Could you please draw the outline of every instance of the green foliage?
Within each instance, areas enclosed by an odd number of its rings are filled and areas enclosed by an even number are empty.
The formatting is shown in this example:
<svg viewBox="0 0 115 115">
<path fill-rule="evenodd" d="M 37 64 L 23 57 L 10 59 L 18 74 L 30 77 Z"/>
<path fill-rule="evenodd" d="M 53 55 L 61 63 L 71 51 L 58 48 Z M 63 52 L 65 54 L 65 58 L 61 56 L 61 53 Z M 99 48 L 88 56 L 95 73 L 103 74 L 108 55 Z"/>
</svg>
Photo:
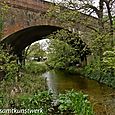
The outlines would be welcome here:
<svg viewBox="0 0 115 115">
<path fill-rule="evenodd" d="M 19 71 L 20 67 L 16 62 L 16 58 L 18 58 L 16 56 L 9 53 L 10 49 L 11 48 L 4 50 L 2 48 L 1 46 L 0 50 L 1 48 L 0 53 L 0 69 L 5 72 L 5 80 L 13 80 L 14 82 L 18 81 L 16 80 L 19 75 Z"/>
<path fill-rule="evenodd" d="M 76 62 L 80 62 L 79 61 L 78 55 L 76 58 L 76 53 L 75 49 L 70 46 L 66 43 L 65 43 L 62 41 L 60 41 L 56 39 L 57 40 L 51 40 L 50 44 L 49 45 L 48 61 L 47 63 L 52 67 L 56 69 L 66 69 L 71 65 L 73 65 L 74 66 Z"/>
<path fill-rule="evenodd" d="M 0 81 L 0 107 L 6 108 L 11 107 L 11 98 L 20 94 L 33 94 L 37 92 L 38 92 L 38 88 L 40 90 L 45 90 L 46 88 L 46 84 L 45 80 L 44 80 L 40 77 L 37 75 L 39 74 L 46 71 L 47 70 L 47 66 L 46 65 L 42 63 L 43 64 L 38 64 L 34 62 L 30 64 L 28 62 L 28 66 L 26 66 L 26 69 L 29 74 L 24 73 L 21 69 L 23 69 L 19 67 L 21 66 L 16 63 L 16 56 L 12 55 L 9 53 L 10 49 L 11 48 L 4 50 L 1 47 L 0 54 L 0 69 L 5 72 L 5 75 L 2 81 Z M 37 74 L 36 78 L 35 76 L 32 72 Z M 37 66 L 34 66 L 35 64 Z M 31 66 L 32 64 L 33 66 Z M 35 68 L 32 68 L 33 67 Z"/>
<path fill-rule="evenodd" d="M 105 51 L 103 55 L 104 55 L 103 60 L 103 62 L 106 68 L 110 69 L 113 68 L 115 69 L 115 47 L 113 51 Z"/>
<path fill-rule="evenodd" d="M 60 94 L 59 97 L 59 104 L 60 102 L 59 111 L 60 109 L 62 113 L 65 111 L 69 113 L 70 110 L 72 112 L 76 115 L 93 115 L 93 111 L 89 101 L 87 99 L 88 96 L 83 94 L 84 93 L 79 92 L 79 93 L 72 90 L 71 91 L 67 91 L 66 94 Z"/>
<path fill-rule="evenodd" d="M 62 29 L 62 30 L 55 32 L 57 33 L 52 34 L 49 36 L 47 37 L 50 39 L 56 39 L 62 41 L 63 41 L 69 45 L 71 46 L 69 47 L 71 47 L 76 51 L 76 55 L 79 55 L 79 59 L 80 58 L 84 55 L 89 55 L 90 54 L 90 50 L 86 44 L 86 43 L 82 41 L 82 40 L 78 34 L 79 33 L 72 32 Z"/>
<path fill-rule="evenodd" d="M 82 68 L 80 67 L 73 66 L 69 66 L 69 68 L 67 70 L 68 73 L 73 74 L 80 74 L 82 70 Z"/>
<path fill-rule="evenodd" d="M 90 53 L 90 51 L 86 44 L 85 44 L 77 34 L 68 32 L 69 31 L 61 30 L 53 34 L 48 37 L 50 39 L 49 46 L 48 61 L 47 63 L 52 67 L 56 69 L 60 69 L 71 70 L 72 67 L 73 70 L 73 66 L 76 70 L 77 66 L 75 65 L 79 64 L 80 65 L 83 60 L 84 57 Z M 71 68 L 69 69 L 70 66 Z"/>
<path fill-rule="evenodd" d="M 40 59 L 41 59 L 46 55 L 45 52 L 41 47 L 39 43 L 34 43 L 36 44 L 31 45 L 28 50 L 27 53 L 27 57 L 26 58 L 28 59 L 34 57 L 34 58 L 38 58 L 39 60 L 38 61 L 40 61 Z"/>
<path fill-rule="evenodd" d="M 63 4 L 59 4 L 55 5 L 51 5 L 51 6 L 48 10 L 45 16 L 50 19 L 54 19 L 58 21 L 61 25 L 65 27 L 65 26 L 68 27 L 72 28 L 75 27 L 76 23 L 80 21 L 80 13 L 75 10 L 69 10 L 68 8 L 64 8 L 64 6 L 60 6 Z"/>
<path fill-rule="evenodd" d="M 99 56 L 98 58 L 94 60 L 89 64 L 83 68 L 83 73 L 84 73 L 86 77 L 90 77 L 92 79 L 99 80 L 101 76 L 100 69 L 100 65 Z"/>
<path fill-rule="evenodd" d="M 91 39 L 90 37 L 91 41 L 91 44 L 90 42 L 91 46 L 91 49 L 95 57 L 98 56 L 102 55 L 100 56 L 102 56 L 105 51 L 111 48 L 110 43 L 110 35 L 107 33 L 100 34 L 100 33 L 95 32 L 91 31 L 90 35 Z"/>
<path fill-rule="evenodd" d="M 11 102 L 17 98 L 25 95 L 25 96 L 29 95 L 28 96 L 32 95 L 31 96 L 36 94 L 37 93 L 39 94 L 40 91 L 44 91 L 48 89 L 47 88 L 45 78 L 42 77 L 38 75 L 28 74 L 24 73 L 23 77 L 22 75 L 19 81 L 16 82 L 18 83 L 14 84 L 14 81 L 10 81 L 6 80 L 0 81 L 0 107 L 3 108 L 10 108 L 12 104 Z M 16 104 L 18 104 L 17 102 Z"/>
<path fill-rule="evenodd" d="M 3 20 L 1 16 L 0 18 L 0 34 L 2 34 L 3 26 Z"/>
<path fill-rule="evenodd" d="M 41 112 L 43 115 L 47 115 L 49 107 L 50 108 L 51 108 L 52 98 L 52 94 L 48 93 L 50 92 L 44 91 L 42 92 L 38 92 L 37 94 L 33 95 L 23 95 L 19 96 L 14 100 L 12 100 L 13 104 L 16 104 L 14 106 L 19 109 L 31 109 L 29 110 L 36 109 L 41 110 Z M 30 115 L 29 112 L 28 115 Z"/>
<path fill-rule="evenodd" d="M 2 37 L 2 33 L 3 35 L 2 30 L 3 32 L 4 19 L 5 19 L 9 9 L 9 7 L 6 3 L 6 0 L 2 0 L 1 2 L 0 0 L 0 40 Z"/>
<path fill-rule="evenodd" d="M 40 73 L 36 74 L 28 73 L 29 74 L 25 73 L 23 73 L 25 74 L 21 77 L 19 83 L 18 81 L 18 85 L 22 88 L 22 93 L 34 94 L 39 91 L 43 91 L 47 89 L 47 86 L 45 78 L 43 78 L 43 77 L 38 74 Z"/>
<path fill-rule="evenodd" d="M 28 73 L 38 74 L 46 72 L 48 68 L 47 67 L 45 63 L 43 62 L 29 61 L 28 60 L 25 66 L 25 71 Z"/>
<path fill-rule="evenodd" d="M 82 72 L 83 72 L 83 76 L 84 74 L 85 76 L 98 81 L 105 84 L 109 86 L 115 87 L 115 70 L 114 66 L 115 66 L 114 62 L 113 62 L 115 58 L 115 56 L 113 56 L 114 53 L 110 51 L 108 52 L 108 51 L 104 53 L 105 57 L 103 57 L 103 59 L 101 63 L 100 62 L 100 61 L 99 57 L 94 60 L 88 65 L 84 68 Z M 108 54 L 107 54 L 107 58 L 105 54 L 107 53 L 110 53 Z M 100 65 L 101 64 L 101 67 Z"/>
<path fill-rule="evenodd" d="M 2 99 L 6 99 L 1 97 L 0 103 L 1 105 L 8 104 L 10 109 L 11 107 L 18 109 L 26 109 L 35 110 L 35 109 L 39 110 L 39 113 L 32 113 L 34 114 L 47 115 L 52 114 L 50 115 L 61 114 L 59 115 L 67 114 L 84 115 L 93 115 L 93 111 L 90 103 L 87 98 L 87 96 L 80 92 L 79 93 L 75 91 L 71 90 L 73 91 L 68 91 L 64 94 L 59 94 L 59 96 L 57 98 L 57 104 L 55 104 L 54 99 L 52 93 L 51 93 L 47 91 L 43 91 L 41 92 L 39 91 L 35 94 L 23 94 L 13 97 L 15 98 L 10 98 L 8 102 L 7 103 L 3 102 L 6 101 Z M 27 115 L 31 115 L 31 113 L 26 113 Z"/>
<path fill-rule="evenodd" d="M 7 3 L 6 5 L 6 0 L 2 0 L 1 2 L 0 0 L 0 7 L 1 5 L 0 9 L 1 11 L 0 15 L 2 16 L 7 14 L 9 9 L 9 7 Z"/>
</svg>

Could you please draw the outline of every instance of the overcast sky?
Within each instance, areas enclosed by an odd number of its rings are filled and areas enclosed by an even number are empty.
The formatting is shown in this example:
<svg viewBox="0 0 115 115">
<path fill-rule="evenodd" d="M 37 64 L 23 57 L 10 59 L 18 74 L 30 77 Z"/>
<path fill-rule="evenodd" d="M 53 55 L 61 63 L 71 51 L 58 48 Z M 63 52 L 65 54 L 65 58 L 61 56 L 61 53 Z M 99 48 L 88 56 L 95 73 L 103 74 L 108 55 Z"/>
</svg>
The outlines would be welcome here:
<svg viewBox="0 0 115 115">
<path fill-rule="evenodd" d="M 94 1 L 94 5 L 97 6 L 98 6 L 98 4 L 99 0 L 92 0 Z M 53 2 L 54 1 L 58 2 L 63 0 L 44 0 L 47 1 L 51 2 L 52 1 Z"/>
</svg>

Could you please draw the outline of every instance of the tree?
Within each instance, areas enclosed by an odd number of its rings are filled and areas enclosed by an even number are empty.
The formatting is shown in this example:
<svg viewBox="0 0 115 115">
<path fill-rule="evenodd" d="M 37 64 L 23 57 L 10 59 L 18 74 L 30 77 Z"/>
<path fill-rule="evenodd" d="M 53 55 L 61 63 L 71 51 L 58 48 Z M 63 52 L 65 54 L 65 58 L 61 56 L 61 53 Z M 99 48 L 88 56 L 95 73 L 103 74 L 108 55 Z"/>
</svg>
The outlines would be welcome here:
<svg viewBox="0 0 115 115">
<path fill-rule="evenodd" d="M 114 59 L 115 61 L 113 46 L 114 48 L 114 16 L 115 12 L 114 11 L 115 5 L 115 1 L 113 0 L 99 0 L 98 5 L 97 7 L 93 5 L 93 1 L 95 0 L 88 0 L 82 1 L 78 0 L 80 4 L 76 3 L 78 5 L 73 4 L 74 8 L 75 8 L 80 11 L 84 9 L 85 13 L 87 10 L 88 15 L 92 15 L 90 14 L 94 13 L 98 20 L 98 31 L 92 32 L 94 33 L 93 36 L 94 36 L 92 40 L 92 45 L 93 53 L 95 52 L 96 55 L 94 56 L 97 58 L 99 57 L 100 79 L 98 80 L 101 80 L 102 72 L 108 71 L 109 70 L 111 74 L 111 76 L 114 76 Z M 78 7 L 75 7 L 76 6 Z"/>
<path fill-rule="evenodd" d="M 79 63 L 79 57 L 78 55 L 74 55 L 76 54 L 75 49 L 74 49 L 69 45 L 63 41 L 61 41 L 57 39 L 53 39 L 51 40 L 50 41 L 48 51 L 49 52 L 48 55 L 48 63 L 47 61 L 48 65 L 49 65 L 54 68 L 57 69 L 63 69 L 67 70 L 70 66 L 77 66 L 75 65 Z"/>
<path fill-rule="evenodd" d="M 69 67 L 73 67 L 77 68 L 77 66 L 83 66 L 85 65 L 87 60 L 83 60 L 87 58 L 86 57 L 90 52 L 90 51 L 87 46 L 81 39 L 77 34 L 69 32 L 70 31 L 62 30 L 61 30 L 57 32 L 48 36 L 48 37 L 50 40 L 49 44 L 48 61 L 49 65 L 52 67 L 60 69 L 66 69 L 66 71 Z M 82 62 L 86 61 L 85 62 L 85 63 Z"/>
<path fill-rule="evenodd" d="M 95 74 L 99 74 L 100 78 L 99 80 L 101 80 L 102 73 L 106 71 L 107 70 L 108 72 L 108 67 L 106 66 L 110 66 L 109 64 L 113 62 L 114 61 L 110 62 L 109 60 L 110 58 L 106 55 L 104 54 L 109 54 L 105 52 L 114 52 L 114 41 L 115 43 L 114 36 L 115 28 L 114 23 L 114 18 L 115 10 L 114 12 L 115 4 L 115 0 L 99 0 L 98 5 L 94 5 L 95 0 L 64 0 L 58 3 L 55 3 L 55 5 L 52 5 L 50 9 L 48 10 L 47 15 L 50 19 L 56 19 L 63 27 L 70 28 L 70 30 L 77 33 L 83 39 L 84 37 L 89 39 L 90 43 L 89 45 L 93 54 L 95 60 L 93 61 L 94 63 L 97 62 L 97 64 L 98 65 L 92 64 L 94 66 L 89 66 L 94 70 L 94 69 L 97 71 L 97 69 L 96 68 L 98 68 L 98 72 Z M 77 29 L 77 25 L 79 25 L 79 23 L 85 27 L 86 27 L 88 31 L 80 32 Z M 107 65 L 105 66 L 105 58 L 110 63 L 106 63 Z M 114 68 L 113 64 L 111 64 L 111 69 L 112 68 Z M 84 13 L 85 17 L 83 17 L 82 13 Z M 107 77 L 109 75 L 105 73 L 104 73 Z M 111 73 L 113 73 L 114 70 L 112 69 Z M 112 60 L 114 60 L 114 57 L 112 57 Z M 94 74 L 96 72 L 93 71 Z M 74 36 L 73 38 L 75 38 Z M 97 67 L 95 66 L 99 66 Z M 95 17 L 92 17 L 93 16 Z"/>
<path fill-rule="evenodd" d="M 36 58 L 40 61 L 45 55 L 45 51 L 42 49 L 40 44 L 38 43 L 36 43 L 30 46 L 26 49 L 27 51 L 26 50 L 27 53 L 26 55 L 28 59 L 30 56 L 32 59 L 32 57 Z"/>
<path fill-rule="evenodd" d="M 92 31 L 93 33 L 95 32 L 96 37 L 100 39 L 97 39 L 98 44 L 99 48 L 98 52 L 100 52 L 99 57 L 100 55 L 100 60 L 102 60 L 102 55 L 105 49 L 106 50 L 103 45 L 106 44 L 107 46 L 108 42 L 106 39 L 105 41 L 105 36 L 106 38 L 108 37 L 110 43 L 111 41 L 111 47 L 115 46 L 114 45 L 113 34 L 114 27 L 113 29 L 113 18 L 114 14 L 113 7 L 115 7 L 115 1 L 113 0 L 99 0 L 98 5 L 98 6 L 93 5 L 95 1 L 96 0 L 82 0 L 84 1 L 78 0 L 73 0 L 75 1 L 70 0 L 68 1 L 64 0 L 57 4 L 56 2 L 56 6 L 52 6 L 48 11 L 47 16 L 57 19 L 61 24 L 61 25 L 65 25 L 71 28 L 71 29 L 77 26 L 75 25 L 79 23 L 80 23 L 84 25 L 86 27 L 90 29 L 89 33 L 87 32 L 89 37 L 92 37 Z M 89 17 L 87 16 L 91 16 L 91 18 L 93 14 L 96 17 L 98 26 L 90 25 L 91 21 L 91 20 L 87 18 Z M 80 12 L 87 14 L 87 15 L 84 20 Z M 103 46 L 103 50 L 102 48 Z M 94 21 L 93 22 L 94 24 Z M 75 29 L 74 30 L 75 32 Z"/>
</svg>

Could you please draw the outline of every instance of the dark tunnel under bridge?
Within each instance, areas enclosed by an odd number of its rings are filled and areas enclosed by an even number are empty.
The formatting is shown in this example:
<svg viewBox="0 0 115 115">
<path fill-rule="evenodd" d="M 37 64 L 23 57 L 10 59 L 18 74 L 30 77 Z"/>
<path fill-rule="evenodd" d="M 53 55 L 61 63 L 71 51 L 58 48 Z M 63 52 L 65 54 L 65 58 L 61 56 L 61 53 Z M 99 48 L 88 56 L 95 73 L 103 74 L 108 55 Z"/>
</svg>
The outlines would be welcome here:
<svg viewBox="0 0 115 115">
<path fill-rule="evenodd" d="M 1 44 L 0 42 L 1 46 L 3 43 L 5 47 L 8 46 L 10 46 L 12 49 L 13 53 L 17 55 L 17 58 L 18 56 L 21 64 L 23 60 L 23 52 L 24 50 L 27 46 L 32 44 L 33 42 L 44 39 L 47 36 L 58 30 L 64 29 L 63 28 L 55 26 L 45 25 L 40 25 L 38 26 L 34 26 L 20 30 L 12 34 L 1 40 Z M 80 58 L 83 58 L 82 61 L 85 59 L 86 61 L 86 56 L 89 54 L 86 54 Z M 81 41 L 83 42 L 82 39 Z"/>
</svg>

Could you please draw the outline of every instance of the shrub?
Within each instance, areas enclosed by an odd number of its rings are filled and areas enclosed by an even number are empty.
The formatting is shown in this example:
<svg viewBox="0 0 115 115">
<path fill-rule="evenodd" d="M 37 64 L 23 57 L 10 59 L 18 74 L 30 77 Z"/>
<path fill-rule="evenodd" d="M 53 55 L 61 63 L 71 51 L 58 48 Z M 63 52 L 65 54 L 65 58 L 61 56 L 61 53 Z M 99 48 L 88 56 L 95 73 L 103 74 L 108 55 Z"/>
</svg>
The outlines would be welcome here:
<svg viewBox="0 0 115 115">
<path fill-rule="evenodd" d="M 9 106 L 9 108 L 24 109 L 35 110 L 35 109 L 39 110 L 39 113 L 34 113 L 32 114 L 38 115 L 36 114 L 43 115 L 58 115 L 56 114 L 63 115 L 65 114 L 70 115 L 93 115 L 93 110 L 90 103 L 87 99 L 87 95 L 82 94 L 84 93 L 79 92 L 79 93 L 75 91 L 71 90 L 73 91 L 68 91 L 64 94 L 59 94 L 59 96 L 57 96 L 57 102 L 55 105 L 54 99 L 52 93 L 51 93 L 47 91 L 39 91 L 35 94 L 23 94 L 13 97 L 15 98 L 10 98 L 6 105 L 8 104 Z M 0 103 L 1 105 L 5 103 L 4 100 L 0 100 Z M 26 115 L 30 115 L 33 113 L 27 113 L 26 114 Z M 5 99 L 4 97 L 3 99 Z"/>
<path fill-rule="evenodd" d="M 17 82 L 19 75 L 20 66 L 16 63 L 16 61 L 17 57 L 14 55 L 10 53 L 11 49 L 11 47 L 9 46 L 7 46 L 8 48 L 4 50 L 1 46 L 0 49 L 0 71 L 1 69 L 3 73 L 4 71 L 4 78 L 1 80 L 6 79 L 4 80 L 14 81 L 14 83 Z"/>
<path fill-rule="evenodd" d="M 18 109 L 28 109 L 33 110 L 31 109 L 35 110 L 34 109 L 40 110 L 40 113 L 38 114 L 42 113 L 40 114 L 46 115 L 47 115 L 47 114 L 49 110 L 50 107 L 51 109 L 52 98 L 52 94 L 50 92 L 46 91 L 40 92 L 40 90 L 37 94 L 31 95 L 20 95 L 15 99 L 10 101 L 14 102 L 11 104 L 14 104 L 14 107 Z M 32 115 L 28 113 L 27 115 Z"/>
<path fill-rule="evenodd" d="M 114 72 L 115 69 L 111 67 L 110 69 L 109 66 L 106 65 L 105 67 L 105 62 L 103 62 L 102 60 L 101 65 L 100 67 L 100 62 L 98 57 L 97 59 L 93 60 L 90 64 L 84 67 L 82 71 L 82 74 L 89 78 L 96 80 L 109 86 L 115 87 L 115 70 Z"/>
<path fill-rule="evenodd" d="M 32 61 L 28 62 L 27 62 L 25 66 L 25 69 L 27 73 L 39 74 L 42 73 L 46 72 L 48 68 L 47 67 L 45 63 L 41 63 Z"/>
<path fill-rule="evenodd" d="M 91 106 L 89 101 L 87 99 L 88 96 L 83 94 L 84 93 L 79 92 L 79 93 L 72 90 L 71 91 L 67 91 L 66 94 L 60 94 L 59 97 L 59 106 L 60 104 L 59 109 L 61 112 L 62 113 L 66 111 L 67 113 L 71 112 L 75 114 L 76 115 L 93 115 L 93 110 Z"/>
</svg>

